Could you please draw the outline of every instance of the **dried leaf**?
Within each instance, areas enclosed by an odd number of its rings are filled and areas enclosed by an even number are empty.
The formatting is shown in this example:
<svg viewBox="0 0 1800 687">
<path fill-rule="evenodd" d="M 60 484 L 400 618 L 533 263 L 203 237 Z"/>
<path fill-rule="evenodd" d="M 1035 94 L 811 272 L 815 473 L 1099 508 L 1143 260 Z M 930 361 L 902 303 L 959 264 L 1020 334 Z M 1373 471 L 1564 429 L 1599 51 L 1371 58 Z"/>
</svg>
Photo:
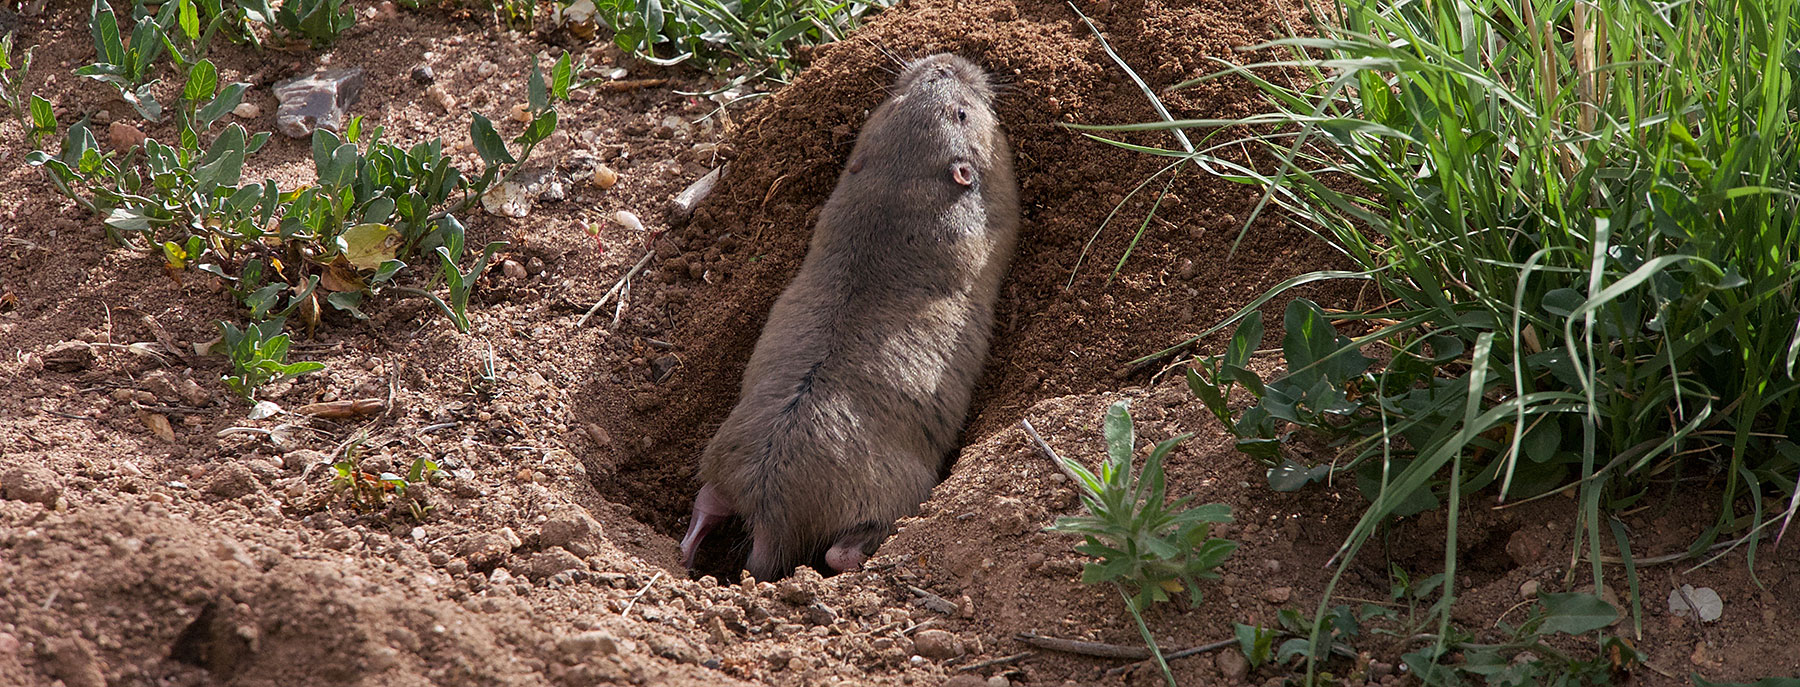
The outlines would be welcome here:
<svg viewBox="0 0 1800 687">
<path fill-rule="evenodd" d="M 377 398 L 367 398 L 369 399 L 343 400 L 309 404 L 295 409 L 296 413 L 325 418 L 339 419 L 381 413 L 386 409 L 385 401 Z"/>
<path fill-rule="evenodd" d="M 176 438 L 171 424 L 165 415 L 139 410 L 138 419 L 155 435 L 165 441 L 174 442 Z"/>
</svg>

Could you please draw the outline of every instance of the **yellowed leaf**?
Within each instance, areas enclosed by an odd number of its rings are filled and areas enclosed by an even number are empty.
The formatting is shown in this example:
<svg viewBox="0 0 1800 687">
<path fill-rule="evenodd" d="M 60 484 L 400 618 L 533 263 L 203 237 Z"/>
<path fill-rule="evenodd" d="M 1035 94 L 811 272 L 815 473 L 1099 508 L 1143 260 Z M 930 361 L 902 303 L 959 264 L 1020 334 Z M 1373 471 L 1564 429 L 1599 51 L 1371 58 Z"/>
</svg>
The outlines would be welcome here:
<svg viewBox="0 0 1800 687">
<path fill-rule="evenodd" d="M 138 416 L 141 422 L 154 434 L 165 441 L 175 442 L 175 435 L 172 426 L 165 415 L 144 411 L 140 411 Z"/>
<path fill-rule="evenodd" d="M 387 225 L 372 223 L 367 223 L 352 226 L 341 235 L 345 246 L 345 258 L 355 267 L 362 269 L 376 269 L 384 262 L 394 259 L 401 238 Z"/>
</svg>

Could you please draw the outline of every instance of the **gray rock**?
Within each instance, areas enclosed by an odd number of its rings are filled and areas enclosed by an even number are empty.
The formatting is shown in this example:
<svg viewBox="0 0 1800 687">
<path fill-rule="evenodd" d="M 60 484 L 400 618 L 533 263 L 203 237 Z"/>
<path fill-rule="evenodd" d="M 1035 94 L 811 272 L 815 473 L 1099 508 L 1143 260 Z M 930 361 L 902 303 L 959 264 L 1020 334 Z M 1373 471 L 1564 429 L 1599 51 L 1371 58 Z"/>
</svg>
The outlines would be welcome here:
<svg viewBox="0 0 1800 687">
<path fill-rule="evenodd" d="M 1227 682 L 1233 684 L 1240 684 L 1247 678 L 1249 671 L 1249 665 L 1244 655 L 1234 648 L 1228 648 L 1221 651 L 1214 659 L 1215 666 Z"/>
<path fill-rule="evenodd" d="M 534 579 L 545 579 L 565 571 L 586 569 L 585 562 L 566 550 L 559 548 L 555 548 L 533 555 L 529 560 L 526 567 L 526 574 Z"/>
<path fill-rule="evenodd" d="M 954 634 L 944 630 L 929 629 L 919 632 L 914 639 L 914 651 L 919 655 L 929 659 L 940 660 L 948 659 L 961 655 L 964 651 L 960 641 Z"/>
<path fill-rule="evenodd" d="M 561 638 L 558 642 L 558 650 L 566 661 L 580 662 L 589 656 L 596 655 L 603 656 L 617 654 L 619 650 L 619 641 L 608 633 L 600 631 L 589 631 Z"/>
<path fill-rule="evenodd" d="M 232 499 L 260 491 L 262 486 L 250 468 L 239 462 L 226 462 L 213 471 L 204 489 L 209 493 L 223 498 Z"/>
<path fill-rule="evenodd" d="M 543 524 L 540 533 L 540 543 L 545 547 L 566 547 L 571 543 L 585 540 L 600 535 L 600 526 L 596 521 L 585 513 L 575 512 L 565 512 L 553 516 Z"/>
<path fill-rule="evenodd" d="M 363 71 L 359 66 L 311 74 L 279 82 L 273 88 L 279 103 L 276 118 L 277 127 L 283 134 L 295 138 L 308 138 L 318 128 L 341 130 L 346 120 L 346 111 L 359 97 L 365 81 Z"/>
<path fill-rule="evenodd" d="M 60 488 L 56 473 L 46 468 L 31 466 L 15 467 L 0 476 L 0 485 L 5 499 L 22 501 L 42 504 L 47 507 L 53 507 L 60 494 Z"/>
</svg>

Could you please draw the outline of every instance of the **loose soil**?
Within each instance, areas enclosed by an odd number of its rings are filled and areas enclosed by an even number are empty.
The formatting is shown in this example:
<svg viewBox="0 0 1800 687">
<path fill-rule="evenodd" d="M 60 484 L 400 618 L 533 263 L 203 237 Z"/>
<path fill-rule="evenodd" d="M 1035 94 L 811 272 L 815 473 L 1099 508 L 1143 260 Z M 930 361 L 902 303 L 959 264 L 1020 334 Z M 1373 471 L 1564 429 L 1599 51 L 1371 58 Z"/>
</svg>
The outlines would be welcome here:
<svg viewBox="0 0 1800 687">
<path fill-rule="evenodd" d="M 1040 530 L 1080 507 L 1071 488 L 1017 427 L 1028 418 L 1058 451 L 1091 463 L 1100 456 L 1099 419 L 1109 402 L 1131 400 L 1144 439 L 1197 433 L 1169 458 L 1171 491 L 1233 506 L 1239 521 L 1219 531 L 1242 544 L 1198 606 L 1162 604 L 1144 618 L 1165 648 L 1228 639 L 1233 622 L 1273 624 L 1278 609 L 1315 610 L 1332 571 L 1325 566 L 1364 505 L 1353 488 L 1276 493 L 1162 360 L 1134 367 L 1129 361 L 1198 334 L 1283 278 L 1340 263 L 1326 247 L 1273 217 L 1259 218 L 1230 253 L 1257 190 L 1181 169 L 1151 220 L 1143 221 L 1161 183 L 1127 200 L 1130 189 L 1168 162 L 1090 141 L 1060 124 L 1144 122 L 1156 114 L 1064 2 L 926 0 L 888 10 L 843 42 L 817 49 L 793 85 L 707 120 L 718 81 L 681 68 L 659 69 L 569 36 L 501 33 L 475 16 L 433 9 L 364 20 L 329 52 L 214 49 L 224 80 L 251 80 L 252 130 L 273 130 L 272 82 L 325 65 L 365 67 L 369 85 L 354 111 L 405 143 L 441 135 L 466 170 L 478 166 L 466 135 L 469 110 L 500 120 L 523 96 L 530 56 L 569 47 L 664 86 L 578 93 L 543 152 L 547 179 L 563 184 L 522 219 L 469 215 L 470 244 L 507 239 L 514 272 L 497 267 L 481 278 L 465 336 L 420 299 L 381 298 L 365 322 L 331 315 L 293 354 L 329 367 L 264 394 L 287 409 L 325 400 L 381 398 L 386 412 L 348 421 L 284 415 L 252 422 L 218 382 L 225 363 L 191 351 L 243 314 L 203 275 L 165 276 L 159 258 L 109 246 L 90 218 L 26 168 L 18 126 L 0 123 L 0 371 L 10 389 L 0 397 L 0 683 L 28 685 L 570 685 L 1161 684 L 1153 669 L 1025 646 L 1021 633 L 1133 646 L 1142 640 L 1111 589 L 1083 586 L 1072 539 Z M 812 222 L 866 115 L 898 70 L 893 60 L 945 50 L 975 58 L 1006 82 L 1000 113 L 1015 147 L 1024 208 L 1020 251 L 1003 291 L 994 346 L 952 474 L 863 571 L 822 579 L 809 570 L 777 583 L 738 580 L 731 547 L 710 551 L 696 580 L 680 567 L 675 544 L 687 517 L 695 457 L 726 412 L 766 310 L 800 263 Z M 1728 681 L 1800 672 L 1786 622 L 1800 609 L 1792 546 L 1758 553 L 1754 573 L 1737 553 L 1701 569 L 1642 567 L 1643 633 L 1619 623 L 1653 665 L 1620 677 L 1631 684 L 1687 684 L 1690 672 Z M 1162 88 L 1259 55 L 1237 50 L 1281 34 L 1301 9 L 1284 3 L 1118 2 L 1081 5 L 1177 118 L 1234 118 L 1259 110 L 1254 88 L 1230 78 L 1171 93 Z M 1588 573 L 1570 574 L 1572 509 L 1554 498 L 1499 510 L 1480 498 L 1463 516 L 1459 622 L 1485 640 L 1527 611 L 1520 585 L 1572 591 Z M 126 119 L 130 111 L 104 86 L 69 73 L 92 56 L 81 2 L 20 19 L 19 44 L 38 47 L 32 90 L 49 98 L 65 124 L 87 114 Z M 1388 602 L 1392 565 L 1419 579 L 1441 570 L 1442 512 L 1402 521 L 1355 560 L 1336 590 L 1342 603 Z M 326 461 L 360 437 L 367 471 L 402 471 L 422 456 L 441 463 L 446 479 L 426 489 L 430 512 L 359 509 L 333 488 Z M 1638 557 L 1680 550 L 1713 512 L 1706 490 L 1687 489 L 1628 518 Z M 1344 684 L 1412 684 L 1392 668 L 1414 644 L 1373 633 L 1353 641 L 1361 656 L 1332 666 Z M 1243 669 L 1230 650 L 1172 663 L 1181 684 L 1281 683 L 1284 668 Z M 1673 584 L 1714 587 L 1725 600 L 1724 619 L 1704 626 L 1668 615 L 1664 598 Z M 308 146 L 276 136 L 250 170 L 296 186 L 312 178 Z M 672 226 L 666 199 L 720 163 L 729 169 L 689 224 Z M 648 250 L 656 256 L 622 301 L 579 328 L 575 321 Z M 409 75 L 422 63 L 457 101 L 447 113 Z M 1339 308 L 1367 304 L 1373 296 L 1348 287 L 1305 292 Z M 654 233 L 635 233 L 607 220 L 617 210 L 635 211 Z M 607 191 L 589 181 L 602 161 L 624 175 Z M 93 356 L 64 361 L 52 349 L 71 340 Z M 137 344 L 165 341 L 179 350 L 147 356 Z M 1166 134 L 1140 133 L 1132 142 L 1172 147 Z M 173 442 L 149 429 L 169 420 Z"/>
</svg>

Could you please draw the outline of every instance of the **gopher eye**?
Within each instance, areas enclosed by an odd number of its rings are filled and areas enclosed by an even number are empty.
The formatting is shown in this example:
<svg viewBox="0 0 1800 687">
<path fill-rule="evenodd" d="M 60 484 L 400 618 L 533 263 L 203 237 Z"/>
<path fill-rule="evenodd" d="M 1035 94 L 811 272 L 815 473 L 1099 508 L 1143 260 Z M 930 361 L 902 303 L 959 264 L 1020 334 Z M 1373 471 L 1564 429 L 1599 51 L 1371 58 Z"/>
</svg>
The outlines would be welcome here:
<svg viewBox="0 0 1800 687">
<path fill-rule="evenodd" d="M 957 115 L 959 122 L 966 122 L 967 118 L 966 110 L 962 108 L 957 108 Z"/>
</svg>

